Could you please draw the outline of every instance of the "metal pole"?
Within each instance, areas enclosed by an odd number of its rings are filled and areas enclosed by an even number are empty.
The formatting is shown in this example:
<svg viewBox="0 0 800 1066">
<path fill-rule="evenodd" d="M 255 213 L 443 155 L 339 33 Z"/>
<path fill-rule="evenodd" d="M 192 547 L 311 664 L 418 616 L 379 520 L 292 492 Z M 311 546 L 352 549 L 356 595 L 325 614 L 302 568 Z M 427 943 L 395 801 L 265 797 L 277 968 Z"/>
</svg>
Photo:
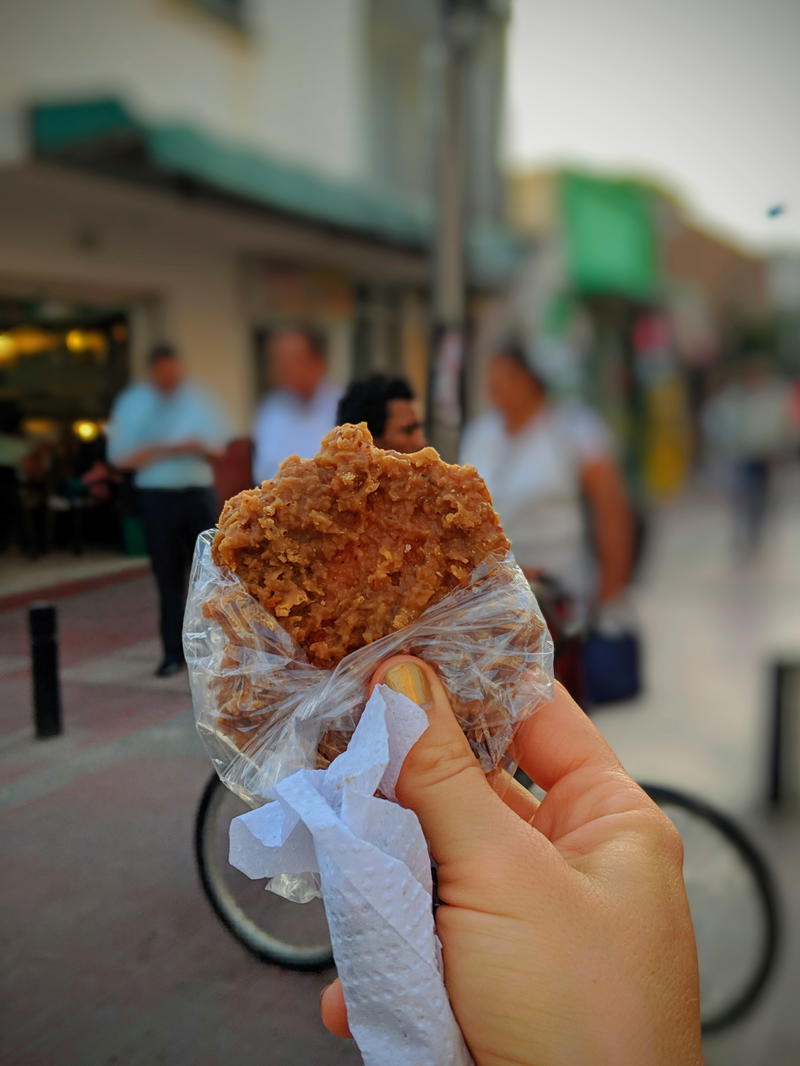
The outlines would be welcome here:
<svg viewBox="0 0 800 1066">
<path fill-rule="evenodd" d="M 40 739 L 60 735 L 62 731 L 60 685 L 58 672 L 57 617 L 55 608 L 52 604 L 34 603 L 29 607 L 29 627 L 30 631 L 35 731 L 36 738 Z"/>
<path fill-rule="evenodd" d="M 466 208 L 467 108 L 468 80 L 476 14 L 464 0 L 442 0 L 440 11 L 440 50 L 439 81 L 435 129 L 436 147 L 436 168 L 435 183 L 436 221 L 432 269 L 431 359 L 429 365 L 427 417 L 429 439 L 446 459 L 456 459 L 462 412 L 463 372 L 466 336 L 466 279 L 464 227 Z"/>
</svg>

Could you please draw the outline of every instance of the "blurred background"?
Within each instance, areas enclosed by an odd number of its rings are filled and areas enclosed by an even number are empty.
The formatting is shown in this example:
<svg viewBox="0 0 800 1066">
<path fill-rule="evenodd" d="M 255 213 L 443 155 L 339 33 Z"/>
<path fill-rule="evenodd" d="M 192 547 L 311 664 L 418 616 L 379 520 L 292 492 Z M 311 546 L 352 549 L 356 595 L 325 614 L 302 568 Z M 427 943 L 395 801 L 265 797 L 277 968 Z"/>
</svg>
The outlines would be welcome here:
<svg viewBox="0 0 800 1066">
<path fill-rule="evenodd" d="M 4 30 L 0 85 L 0 460 L 4 511 L 0 560 L 3 821 L 12 876 L 4 880 L 7 1063 L 352 1063 L 357 1054 L 320 1029 L 315 991 L 327 976 L 296 974 L 250 960 L 216 923 L 195 881 L 190 822 L 210 766 L 193 732 L 185 675 L 155 680 L 156 603 L 129 478 L 107 463 L 104 433 L 120 390 L 146 376 L 149 350 L 164 339 L 178 347 L 190 376 L 213 393 L 231 424 L 230 441 L 213 468 L 220 500 L 252 484 L 252 420 L 270 385 L 264 356 L 276 331 L 299 321 L 312 323 L 327 339 L 329 376 L 338 387 L 374 372 L 405 376 L 425 405 L 429 438 L 454 459 L 462 425 L 487 409 L 486 362 L 513 335 L 557 402 L 587 406 L 606 424 L 641 531 L 641 552 L 630 594 L 645 662 L 638 696 L 597 708 L 594 717 L 636 777 L 690 789 L 735 815 L 761 844 L 780 881 L 786 914 L 779 967 L 759 1005 L 737 1028 L 708 1041 L 709 1064 L 800 1062 L 796 1008 L 798 887 L 797 780 L 800 707 L 775 689 L 800 663 L 800 288 L 799 7 L 782 0 L 696 2 L 433 0 L 0 0 Z M 33 741 L 26 608 L 42 598 L 58 604 L 64 735 Z"/>
</svg>

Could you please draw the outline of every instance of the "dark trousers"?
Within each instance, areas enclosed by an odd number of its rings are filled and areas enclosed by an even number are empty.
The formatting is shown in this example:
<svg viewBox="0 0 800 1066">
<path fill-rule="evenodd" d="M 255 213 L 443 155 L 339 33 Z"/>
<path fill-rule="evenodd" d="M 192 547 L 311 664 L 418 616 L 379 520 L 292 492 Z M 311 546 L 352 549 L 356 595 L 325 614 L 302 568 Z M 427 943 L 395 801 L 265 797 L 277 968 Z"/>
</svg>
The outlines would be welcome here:
<svg viewBox="0 0 800 1066">
<path fill-rule="evenodd" d="M 760 545 L 768 512 L 769 497 L 770 465 L 766 459 L 752 458 L 740 461 L 735 468 L 735 497 L 734 501 L 738 540 L 741 548 L 746 552 L 754 553 Z"/>
<path fill-rule="evenodd" d="M 182 637 L 182 625 L 188 577 L 196 539 L 201 532 L 215 525 L 218 512 L 217 502 L 212 489 L 193 488 L 184 490 L 140 489 L 137 494 L 139 511 L 142 521 L 148 550 L 159 594 L 161 639 L 165 659 L 183 660 Z"/>
</svg>

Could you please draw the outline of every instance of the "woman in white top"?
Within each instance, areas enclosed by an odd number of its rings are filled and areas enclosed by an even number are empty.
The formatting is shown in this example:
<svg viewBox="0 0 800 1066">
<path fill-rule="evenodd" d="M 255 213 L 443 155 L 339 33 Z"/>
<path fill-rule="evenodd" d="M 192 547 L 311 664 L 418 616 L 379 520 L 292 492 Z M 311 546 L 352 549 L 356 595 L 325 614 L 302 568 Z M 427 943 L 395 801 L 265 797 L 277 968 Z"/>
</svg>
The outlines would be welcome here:
<svg viewBox="0 0 800 1066">
<path fill-rule="evenodd" d="M 603 422 L 588 408 L 578 405 L 557 405 L 549 401 L 544 383 L 519 346 L 509 345 L 494 353 L 488 365 L 487 385 L 494 410 L 469 425 L 463 439 L 461 461 L 475 465 L 487 483 L 518 562 L 530 578 L 541 571 L 557 579 L 579 606 L 609 605 L 621 595 L 631 574 L 632 522 L 624 486 L 614 459 L 611 438 Z M 588 551 L 587 518 L 590 524 L 593 551 Z"/>
</svg>

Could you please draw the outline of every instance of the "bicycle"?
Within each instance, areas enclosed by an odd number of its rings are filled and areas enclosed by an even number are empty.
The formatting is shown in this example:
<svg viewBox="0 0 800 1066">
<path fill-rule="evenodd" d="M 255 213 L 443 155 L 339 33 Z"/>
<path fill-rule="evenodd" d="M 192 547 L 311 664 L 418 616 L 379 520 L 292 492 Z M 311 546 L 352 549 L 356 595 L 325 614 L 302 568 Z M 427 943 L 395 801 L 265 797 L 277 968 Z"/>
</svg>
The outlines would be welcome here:
<svg viewBox="0 0 800 1066">
<path fill-rule="evenodd" d="M 228 829 L 232 819 L 250 809 L 242 800 L 224 786 L 214 773 L 204 788 L 196 815 L 194 836 L 195 854 L 202 887 L 217 917 L 233 936 L 252 954 L 263 961 L 275 963 L 291 969 L 311 971 L 326 969 L 334 964 L 323 904 L 319 898 L 304 904 L 291 902 L 265 889 L 264 882 L 253 881 L 228 863 Z"/>
<path fill-rule="evenodd" d="M 697 937 L 701 980 L 701 1012 L 704 1033 L 716 1032 L 733 1024 L 751 1009 L 763 994 L 776 960 L 779 935 L 778 900 L 772 876 L 763 857 L 743 830 L 731 819 L 703 800 L 668 787 L 646 784 L 642 787 L 665 811 L 682 834 L 685 851 L 684 873 Z M 280 898 L 227 864 L 229 820 L 248 809 L 214 774 L 204 789 L 195 822 L 195 849 L 202 886 L 218 918 L 247 950 L 263 961 L 298 970 L 323 970 L 334 964 L 322 901 L 299 904 Z"/>
</svg>

